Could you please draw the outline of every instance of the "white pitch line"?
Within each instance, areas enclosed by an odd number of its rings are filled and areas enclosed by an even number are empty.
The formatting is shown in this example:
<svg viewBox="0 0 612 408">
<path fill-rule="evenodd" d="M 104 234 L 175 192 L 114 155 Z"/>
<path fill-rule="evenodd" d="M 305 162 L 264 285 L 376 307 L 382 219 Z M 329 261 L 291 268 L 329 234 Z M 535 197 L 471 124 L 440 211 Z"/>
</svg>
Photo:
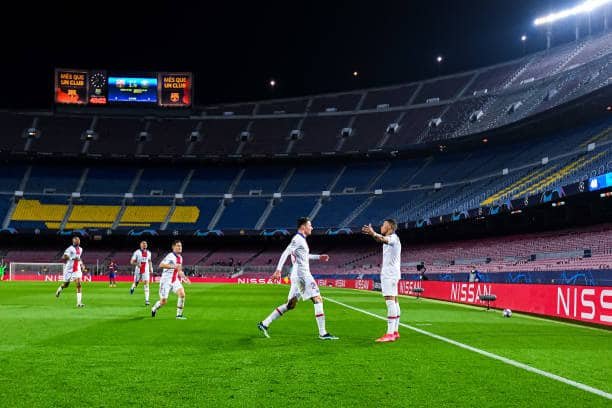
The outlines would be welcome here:
<svg viewBox="0 0 612 408">
<path fill-rule="evenodd" d="M 518 368 L 549 378 L 585 391 L 608 399 L 612 399 L 612 394 L 606 392 L 602 390 L 557 375 L 519 362 L 469 345 L 423 330 L 413 326 L 400 322 L 401 326 L 416 332 L 433 338 L 476 353 Z M 387 318 L 333 299 L 328 297 L 323 297 L 327 300 L 347 308 L 367 315 L 376 318 L 387 321 Z"/>
<path fill-rule="evenodd" d="M 544 317 L 513 311 L 513 316 L 523 318 L 554 324 L 562 325 L 575 328 L 598 331 L 609 332 L 609 329 L 601 327 L 590 326 L 585 324 L 574 323 L 569 321 L 557 320 L 552 318 Z M 461 303 L 431 298 L 421 297 L 417 301 L 421 301 L 435 303 L 451 306 L 476 310 L 483 310 L 484 306 L 482 305 Z M 344 291 L 353 291 L 363 293 L 377 293 L 370 291 L 364 291 L 363 289 L 341 288 L 343 289 L 335 288 Z M 397 295 L 401 298 L 412 300 L 417 300 L 416 296 L 410 295 Z M 493 309 L 497 311 L 502 309 Z"/>
</svg>

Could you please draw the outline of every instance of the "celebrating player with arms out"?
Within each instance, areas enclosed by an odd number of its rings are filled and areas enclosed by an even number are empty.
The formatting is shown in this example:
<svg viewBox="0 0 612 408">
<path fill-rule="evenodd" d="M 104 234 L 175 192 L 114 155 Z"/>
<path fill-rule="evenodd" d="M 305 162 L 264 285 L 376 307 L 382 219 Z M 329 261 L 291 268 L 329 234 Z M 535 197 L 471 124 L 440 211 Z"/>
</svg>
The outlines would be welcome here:
<svg viewBox="0 0 612 408">
<path fill-rule="evenodd" d="M 315 316 L 319 331 L 319 338 L 322 340 L 336 340 L 339 338 L 327 333 L 325 326 L 325 317 L 323 309 L 323 301 L 317 284 L 310 272 L 309 263 L 310 260 L 320 260 L 325 262 L 329 260 L 329 255 L 310 255 L 308 245 L 306 239 L 311 234 L 313 229 L 310 219 L 306 217 L 298 218 L 297 226 L 298 231 L 282 254 L 275 272 L 273 276 L 274 279 L 280 279 L 283 266 L 290 254 L 292 263 L 291 276 L 290 274 L 291 284 L 287 302 L 279 306 L 262 322 L 258 323 L 257 327 L 263 333 L 265 337 L 269 337 L 268 330 L 270 324 L 285 313 L 295 307 L 299 299 L 305 300 L 310 299 L 314 305 Z"/>
<path fill-rule="evenodd" d="M 145 297 L 145 305 L 149 306 L 149 297 L 150 293 L 149 288 L 150 275 L 153 269 L 151 252 L 147 249 L 148 245 L 147 241 L 140 241 L 140 249 L 135 251 L 132 256 L 130 263 L 135 266 L 134 277 L 134 281 L 130 289 L 130 294 L 133 294 L 136 287 L 141 280 L 143 283 L 143 289 Z"/>
<path fill-rule="evenodd" d="M 172 252 L 167 255 L 160 263 L 160 268 L 162 268 L 162 275 L 160 279 L 160 283 L 159 292 L 160 300 L 156 302 L 151 311 L 153 317 L 155 317 L 158 310 L 167 303 L 167 299 L 171 290 L 178 295 L 176 318 L 182 320 L 186 319 L 183 315 L 183 311 L 185 299 L 185 292 L 181 282 L 191 283 L 183 271 L 182 244 L 180 240 L 175 240 L 172 245 Z"/>
<path fill-rule="evenodd" d="M 398 236 L 395 233 L 397 226 L 396 220 L 390 219 L 386 219 L 381 227 L 381 234 L 376 233 L 370 224 L 362 227 L 362 232 L 373 237 L 378 242 L 383 244 L 383 260 L 381 272 L 381 281 L 382 293 L 386 301 L 388 321 L 387 333 L 375 342 L 392 342 L 396 340 L 400 337 L 399 332 L 400 310 L 398 299 L 398 283 L 401 278 L 401 243 Z"/>
<path fill-rule="evenodd" d="M 66 263 L 64 267 L 64 271 L 63 282 L 56 291 L 55 296 L 59 297 L 63 290 L 69 286 L 70 282 L 75 281 L 76 283 L 76 289 L 77 307 L 83 307 L 82 298 L 82 284 L 81 286 L 82 274 L 84 269 L 84 265 L 82 261 L 82 249 L 80 246 L 80 239 L 77 235 L 72 238 L 72 245 L 66 249 L 62 257 L 62 258 Z"/>
</svg>

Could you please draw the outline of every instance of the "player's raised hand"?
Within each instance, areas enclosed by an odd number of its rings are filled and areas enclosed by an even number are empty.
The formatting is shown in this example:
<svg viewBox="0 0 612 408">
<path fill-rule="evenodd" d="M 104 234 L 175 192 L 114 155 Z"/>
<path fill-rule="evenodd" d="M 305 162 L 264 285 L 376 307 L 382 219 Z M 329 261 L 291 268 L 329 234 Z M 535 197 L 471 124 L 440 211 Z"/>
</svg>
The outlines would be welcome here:
<svg viewBox="0 0 612 408">
<path fill-rule="evenodd" d="M 281 277 L 281 270 L 277 270 L 273 273 L 272 278 L 273 279 L 280 279 Z"/>
<path fill-rule="evenodd" d="M 375 233 L 374 229 L 373 229 L 371 224 L 367 224 L 369 225 L 364 225 L 362 228 L 362 232 L 365 234 L 369 235 L 373 235 Z"/>
<path fill-rule="evenodd" d="M 320 254 L 320 260 L 324 262 L 325 262 L 329 261 L 330 256 L 326 254 L 322 254 L 321 256 Z"/>
</svg>

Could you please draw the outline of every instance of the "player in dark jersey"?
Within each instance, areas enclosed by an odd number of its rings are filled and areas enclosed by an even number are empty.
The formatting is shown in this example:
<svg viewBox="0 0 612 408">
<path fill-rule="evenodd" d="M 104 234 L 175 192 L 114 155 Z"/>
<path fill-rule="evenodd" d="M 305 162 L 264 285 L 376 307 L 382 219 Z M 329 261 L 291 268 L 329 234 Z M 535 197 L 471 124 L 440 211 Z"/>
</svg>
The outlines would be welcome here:
<svg viewBox="0 0 612 408">
<path fill-rule="evenodd" d="M 109 283 L 109 287 L 116 287 L 116 282 L 117 264 L 114 260 L 110 260 L 108 267 Z"/>
</svg>

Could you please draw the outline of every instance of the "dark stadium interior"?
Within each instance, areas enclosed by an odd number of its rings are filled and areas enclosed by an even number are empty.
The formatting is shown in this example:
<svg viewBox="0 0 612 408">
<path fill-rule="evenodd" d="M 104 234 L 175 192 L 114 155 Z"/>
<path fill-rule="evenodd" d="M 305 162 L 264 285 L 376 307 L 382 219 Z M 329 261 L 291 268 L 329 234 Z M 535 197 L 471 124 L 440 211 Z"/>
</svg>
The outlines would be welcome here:
<svg viewBox="0 0 612 408">
<path fill-rule="evenodd" d="M 0 406 L 199 406 L 373 406 L 406 407 L 605 406 L 612 393 L 612 0 L 490 0 L 247 2 L 160 2 L 62 2 L 5 4 L 0 25 L 3 42 L 0 97 L 0 336 Z"/>
<path fill-rule="evenodd" d="M 102 66 L 73 44 L 58 41 L 41 55 L 53 53 L 45 64 L 22 66 L 19 39 L 6 51 L 15 57 L 10 67 L 46 82 L 56 68 L 56 105 L 51 105 L 48 92 L 36 92 L 26 98 L 10 90 L 16 85 L 10 82 L 0 101 L 8 108 L 0 111 L 2 184 L 0 190 L 1 237 L 4 257 L 16 257 L 15 249 L 34 234 L 47 262 L 59 255 L 47 250 L 58 241 L 76 232 L 97 252 L 97 264 L 104 264 L 133 240 L 145 235 L 158 247 L 177 235 L 195 250 L 190 262 L 213 273 L 227 260 L 225 254 L 241 254 L 241 273 L 270 273 L 271 265 L 260 265 L 272 258 L 292 233 L 297 216 L 310 215 L 316 227 L 313 245 L 338 252 L 334 273 L 344 275 L 367 261 L 359 253 L 368 252 L 375 246 L 358 233 L 362 224 L 379 224 L 385 218 L 396 218 L 406 245 L 445 245 L 467 239 L 498 239 L 501 242 L 510 235 L 595 227 L 610 221 L 610 202 L 598 191 L 588 192 L 590 180 L 611 172 L 612 117 L 609 116 L 612 38 L 606 20 L 596 13 L 589 20 L 578 20 L 575 30 L 555 30 L 548 45 L 547 31 L 526 26 L 521 22 L 526 9 L 534 10 L 533 2 L 519 1 L 512 5 L 443 2 L 428 4 L 390 3 L 367 16 L 370 32 L 387 33 L 391 24 L 397 39 L 432 29 L 421 24 L 400 27 L 392 22 L 407 14 L 433 17 L 436 35 L 411 42 L 406 61 L 397 57 L 406 46 L 392 37 L 384 50 L 375 50 L 377 42 L 358 30 L 365 6 L 357 2 L 337 8 L 320 22 L 325 29 L 299 34 L 299 28 L 317 11 L 315 2 L 304 7 L 304 16 L 293 21 L 292 37 L 280 38 L 264 27 L 249 44 L 237 41 L 231 50 L 206 42 L 206 56 L 223 60 L 224 72 L 188 52 L 195 39 L 188 36 L 197 28 L 183 21 L 183 32 L 169 34 L 157 46 L 168 47 L 173 37 L 185 74 L 155 73 L 173 67 L 143 41 L 137 65 L 115 32 L 90 38 L 98 43 L 97 58 L 108 59 L 108 66 Z M 189 81 L 171 102 L 169 93 L 153 105 L 139 101 L 137 91 L 151 96 L 147 81 Z M 484 28 L 451 23 L 454 13 L 479 20 L 505 15 L 494 36 L 482 36 Z M 112 95 L 104 84 L 114 76 L 114 85 L 137 75 L 129 104 L 105 100 Z M 579 248 L 538 248 L 544 241 L 536 239 L 530 251 L 556 253 L 554 260 L 574 256 Z M 285 5 L 272 5 L 254 11 L 266 22 L 284 14 Z M 605 244 L 596 251 L 608 272 L 611 253 Z M 259 64 L 234 63 L 236 57 L 257 55 Z M 302 55 L 319 55 L 320 64 L 304 65 Z M 237 24 L 247 33 L 252 23 L 239 17 Z M 570 267 L 583 269 L 592 267 L 588 259 Z M 183 108 L 166 108 L 157 105 L 186 102 Z M 204 25 L 204 35 L 217 29 L 217 24 Z M 228 12 L 222 5 L 214 5 L 217 16 Z M 514 45 L 492 48 L 491 43 L 504 41 Z M 323 20 L 340 21 L 332 30 Z M 40 82 L 31 84 L 40 90 L 50 88 Z M 68 13 L 74 17 L 81 12 L 74 8 Z M 289 22 L 277 21 L 276 30 Z M 523 266 L 526 270 L 539 267 L 536 264 Z"/>
</svg>

